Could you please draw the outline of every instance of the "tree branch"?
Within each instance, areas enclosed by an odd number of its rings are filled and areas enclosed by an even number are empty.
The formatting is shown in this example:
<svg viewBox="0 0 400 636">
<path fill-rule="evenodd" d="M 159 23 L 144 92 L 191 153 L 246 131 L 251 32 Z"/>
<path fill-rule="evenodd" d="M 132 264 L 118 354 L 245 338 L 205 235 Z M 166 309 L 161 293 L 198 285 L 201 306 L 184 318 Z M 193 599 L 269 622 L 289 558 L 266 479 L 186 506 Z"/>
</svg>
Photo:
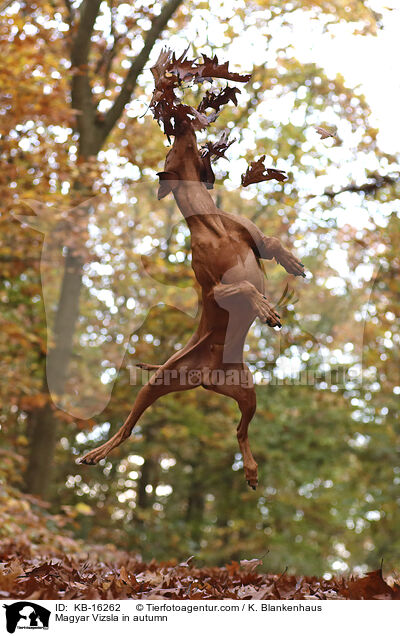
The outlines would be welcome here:
<svg viewBox="0 0 400 636">
<path fill-rule="evenodd" d="M 71 2 L 71 0 L 64 0 L 64 3 L 68 14 L 67 21 L 70 28 L 71 29 L 72 28 L 73 20 L 73 10 Z"/>
<path fill-rule="evenodd" d="M 118 34 L 115 30 L 113 13 L 114 5 L 114 0 L 109 0 L 110 22 L 110 36 L 112 37 L 113 41 L 111 48 L 106 47 L 103 54 L 99 59 L 95 70 L 95 74 L 102 74 L 104 83 L 104 91 L 108 90 L 112 65 L 118 51 L 118 45 L 121 39 L 125 38 L 125 34 Z"/>
<path fill-rule="evenodd" d="M 112 65 L 115 57 L 116 57 L 118 50 L 118 45 L 120 40 L 124 36 L 121 34 L 119 35 L 114 35 L 114 40 L 112 48 L 106 52 L 105 56 L 105 60 L 103 60 L 104 72 L 104 90 L 107 91 L 109 87 L 110 78 L 110 74 L 112 69 Z"/>
<path fill-rule="evenodd" d="M 91 41 L 91 37 L 95 21 L 98 15 L 101 2 L 101 0 L 84 0 L 81 6 L 80 13 L 80 19 L 77 34 L 73 42 L 71 56 L 71 61 L 72 67 L 80 67 L 87 64 Z"/>
<path fill-rule="evenodd" d="M 40 258 L 34 257 L 28 257 L 8 256 L 0 255 L 0 262 L 11 263 L 23 263 L 27 264 L 34 263 L 38 263 L 40 262 Z"/>
<path fill-rule="evenodd" d="M 168 0 L 160 14 L 153 19 L 152 25 L 146 36 L 143 48 L 133 62 L 128 72 L 120 92 L 116 98 L 114 104 L 106 114 L 103 126 L 104 139 L 106 138 L 121 115 L 125 106 L 130 100 L 132 93 L 136 86 L 137 80 L 149 58 L 153 46 L 170 19 L 183 1 L 184 0 Z"/>
<path fill-rule="evenodd" d="M 332 199 L 344 192 L 360 193 L 369 194 L 373 193 L 377 190 L 387 185 L 392 185 L 400 182 L 400 174 L 396 177 L 392 177 L 388 175 L 383 176 L 376 174 L 374 174 L 369 177 L 374 180 L 361 185 L 351 184 L 335 192 L 326 190 L 323 195 L 328 197 Z"/>
<path fill-rule="evenodd" d="M 3 2 L 0 6 L 0 11 L 4 11 L 12 4 L 14 0 L 10 0 L 6 2 Z"/>
<path fill-rule="evenodd" d="M 96 136 L 94 132 L 95 112 L 96 110 L 90 85 L 88 71 L 88 61 L 91 43 L 91 38 L 95 22 L 99 12 L 101 0 L 83 0 L 80 10 L 80 17 L 76 35 L 73 40 L 71 50 L 71 64 L 73 74 L 71 88 L 72 107 L 78 111 L 77 120 L 77 126 L 80 133 L 80 154 L 83 156 L 88 156 L 92 154 L 96 154 L 97 146 Z"/>
</svg>

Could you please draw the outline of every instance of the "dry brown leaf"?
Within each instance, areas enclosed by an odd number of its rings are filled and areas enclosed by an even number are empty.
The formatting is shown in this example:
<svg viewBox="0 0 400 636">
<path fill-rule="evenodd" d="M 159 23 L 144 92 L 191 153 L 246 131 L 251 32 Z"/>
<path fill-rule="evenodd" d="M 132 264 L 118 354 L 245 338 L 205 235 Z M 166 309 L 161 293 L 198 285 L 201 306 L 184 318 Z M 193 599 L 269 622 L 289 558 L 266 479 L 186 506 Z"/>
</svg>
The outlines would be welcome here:
<svg viewBox="0 0 400 636">
<path fill-rule="evenodd" d="M 246 172 L 242 175 L 241 182 L 242 186 L 246 187 L 249 184 L 261 182 L 274 179 L 280 181 L 284 181 L 288 178 L 285 172 L 275 169 L 269 169 L 264 166 L 265 154 L 258 161 L 251 162 Z"/>
<path fill-rule="evenodd" d="M 254 559 L 248 560 L 242 560 L 240 561 L 240 565 L 244 570 L 249 572 L 253 572 L 258 566 L 263 564 L 263 560 L 255 558 Z"/>
<path fill-rule="evenodd" d="M 320 134 L 320 138 L 323 139 L 329 138 L 330 137 L 335 138 L 336 136 L 335 132 L 332 130 L 327 128 L 321 127 L 316 127 L 316 131 Z"/>
</svg>

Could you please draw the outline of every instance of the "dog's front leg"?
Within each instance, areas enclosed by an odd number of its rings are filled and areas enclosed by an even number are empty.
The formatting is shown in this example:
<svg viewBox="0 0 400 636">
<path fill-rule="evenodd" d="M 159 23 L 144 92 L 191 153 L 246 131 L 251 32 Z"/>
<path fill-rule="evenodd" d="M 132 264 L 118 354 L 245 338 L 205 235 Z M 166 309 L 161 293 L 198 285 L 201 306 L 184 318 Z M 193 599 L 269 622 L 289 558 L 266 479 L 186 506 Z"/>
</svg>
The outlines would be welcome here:
<svg viewBox="0 0 400 636">
<path fill-rule="evenodd" d="M 253 284 L 247 281 L 239 281 L 241 282 L 226 284 L 220 283 L 213 287 L 212 292 L 218 305 L 230 312 L 239 312 L 243 314 L 244 319 L 250 309 L 254 313 L 254 317 L 257 316 L 264 322 L 272 327 L 276 326 L 281 327 L 280 317 L 274 310 L 271 304 L 266 297 L 260 292 L 256 288 Z"/>
</svg>

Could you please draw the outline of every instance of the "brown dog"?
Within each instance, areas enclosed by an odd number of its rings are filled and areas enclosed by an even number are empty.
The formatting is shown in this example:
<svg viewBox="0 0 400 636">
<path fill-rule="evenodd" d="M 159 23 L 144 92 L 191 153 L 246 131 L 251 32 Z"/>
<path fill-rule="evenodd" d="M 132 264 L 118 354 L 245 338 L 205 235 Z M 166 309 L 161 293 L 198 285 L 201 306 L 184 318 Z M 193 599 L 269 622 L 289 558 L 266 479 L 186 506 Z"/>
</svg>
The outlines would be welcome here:
<svg viewBox="0 0 400 636">
<path fill-rule="evenodd" d="M 248 427 L 256 409 L 256 396 L 250 372 L 243 360 L 243 349 L 248 329 L 257 316 L 271 327 L 281 327 L 280 318 L 265 295 L 264 276 L 258 260 L 275 258 L 290 274 L 305 276 L 303 265 L 285 248 L 277 238 L 267 237 L 248 219 L 224 212 L 217 208 L 208 191 L 214 180 L 210 159 L 212 155 L 222 156 L 228 145 L 225 137 L 215 144 L 209 144 L 200 152 L 197 145 L 196 130 L 205 127 L 215 119 L 216 115 L 205 117 L 204 98 L 197 110 L 182 103 L 175 96 L 174 89 L 182 80 L 221 77 L 237 81 L 247 81 L 248 77 L 229 72 L 228 67 L 206 57 L 203 65 L 184 60 L 184 54 L 178 61 L 167 51 L 162 53 L 153 71 L 156 85 L 151 105 L 157 119 L 163 123 L 165 132 L 174 137 L 173 147 L 167 155 L 164 171 L 160 173 L 159 199 L 172 192 L 191 232 L 192 266 L 196 277 L 202 289 L 202 312 L 198 328 L 186 346 L 159 367 L 152 365 L 137 365 L 147 369 L 155 369 L 155 373 L 138 394 L 132 410 L 122 427 L 109 441 L 82 457 L 80 463 L 95 464 L 128 437 L 143 412 L 160 397 L 174 391 L 181 391 L 200 386 L 235 399 L 241 412 L 237 435 L 247 481 L 254 489 L 257 484 L 257 465 L 252 455 L 248 438 Z M 206 105 L 217 112 L 222 104 L 233 98 L 238 89 L 224 89 L 218 94 L 208 92 Z M 279 177 L 279 171 L 270 171 L 274 177 L 256 175 L 250 182 Z"/>
</svg>

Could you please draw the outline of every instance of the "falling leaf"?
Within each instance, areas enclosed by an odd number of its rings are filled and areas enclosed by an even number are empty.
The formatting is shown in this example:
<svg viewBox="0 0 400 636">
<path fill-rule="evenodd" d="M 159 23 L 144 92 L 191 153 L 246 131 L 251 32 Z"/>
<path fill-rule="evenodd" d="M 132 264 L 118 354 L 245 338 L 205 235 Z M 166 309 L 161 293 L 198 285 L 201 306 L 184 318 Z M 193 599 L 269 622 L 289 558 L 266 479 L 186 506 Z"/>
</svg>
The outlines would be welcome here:
<svg viewBox="0 0 400 636">
<path fill-rule="evenodd" d="M 316 131 L 320 134 L 321 139 L 325 139 L 330 137 L 335 138 L 336 138 L 336 135 L 334 131 L 327 128 L 321 127 L 316 127 Z"/>
<path fill-rule="evenodd" d="M 228 62 L 220 64 L 217 57 L 209 58 L 204 54 L 202 63 L 186 59 L 187 51 L 186 49 L 178 59 L 170 49 L 163 49 L 160 54 L 157 61 L 151 70 L 153 75 L 155 86 L 150 104 L 155 118 L 158 122 L 163 124 L 164 132 L 169 136 L 175 133 L 176 122 L 187 121 L 191 122 L 195 130 L 200 130 L 206 127 L 215 119 L 220 108 L 230 100 L 235 104 L 237 103 L 236 95 L 239 89 L 227 87 L 215 93 L 208 91 L 197 109 L 182 103 L 181 99 L 175 94 L 174 90 L 185 82 L 202 82 L 207 79 L 218 78 L 239 82 L 246 82 L 250 79 L 250 75 L 243 75 L 230 71 Z M 203 112 L 208 108 L 212 108 L 216 111 L 213 115 L 207 116 Z"/>
<path fill-rule="evenodd" d="M 209 156 L 211 157 L 224 158 L 224 154 L 227 149 L 234 143 L 234 139 L 228 142 L 229 131 L 225 130 L 217 141 L 213 142 L 207 142 L 201 149 L 201 153 L 203 157 Z"/>
<path fill-rule="evenodd" d="M 275 179 L 281 182 L 286 180 L 288 178 L 285 172 L 275 169 L 268 169 L 264 167 L 265 154 L 257 161 L 251 162 L 249 167 L 247 169 L 246 173 L 242 175 L 241 182 L 244 187 L 250 184 Z"/>
<path fill-rule="evenodd" d="M 236 94 L 241 91 L 236 87 L 227 87 L 216 92 L 210 91 L 212 90 L 207 91 L 199 105 L 197 110 L 200 112 L 204 112 L 208 108 L 212 108 L 218 112 L 222 106 L 226 104 L 231 100 L 237 106 L 237 99 Z"/>
</svg>

